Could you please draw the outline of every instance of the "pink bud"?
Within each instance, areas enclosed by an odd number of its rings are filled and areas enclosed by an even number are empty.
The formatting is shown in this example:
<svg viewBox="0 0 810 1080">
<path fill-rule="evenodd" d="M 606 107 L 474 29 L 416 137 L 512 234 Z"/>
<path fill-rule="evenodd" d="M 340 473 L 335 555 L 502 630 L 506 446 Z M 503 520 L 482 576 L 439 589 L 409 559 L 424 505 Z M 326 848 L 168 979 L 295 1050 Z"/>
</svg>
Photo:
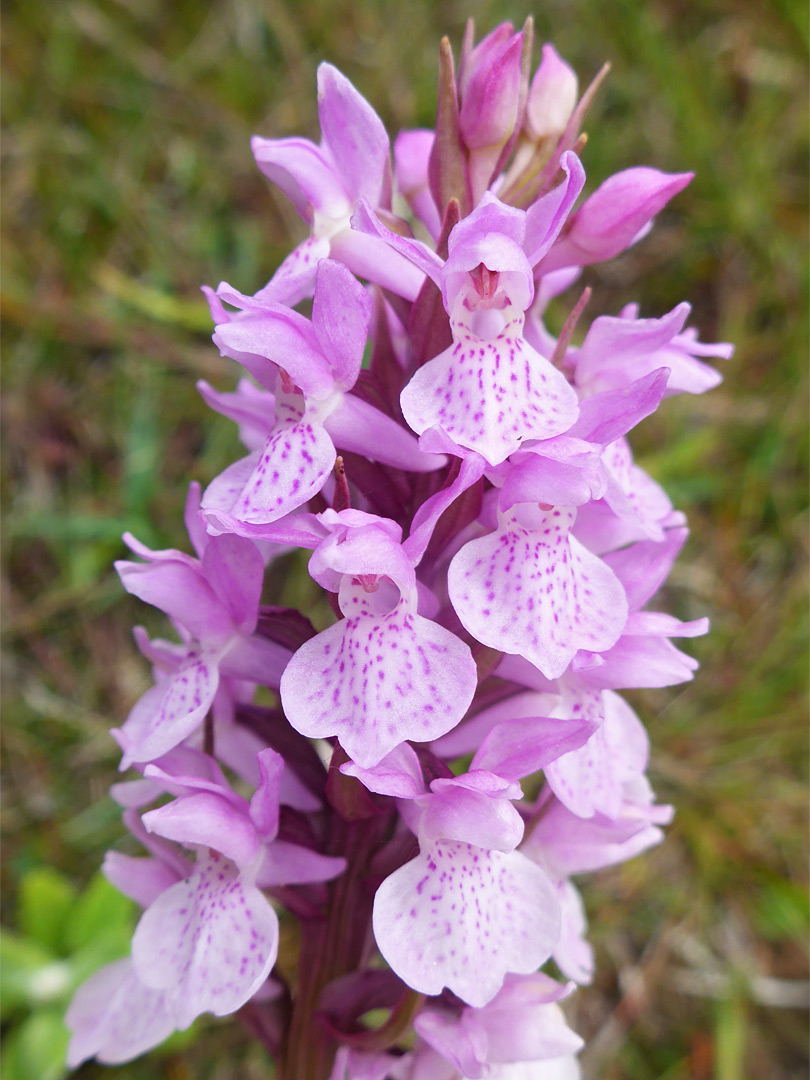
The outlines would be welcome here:
<svg viewBox="0 0 810 1080">
<path fill-rule="evenodd" d="M 470 81 L 473 75 L 479 68 L 487 66 L 491 59 L 509 40 L 514 34 L 514 28 L 512 22 L 503 22 L 483 38 L 477 45 L 473 47 L 474 33 L 474 23 L 469 19 L 466 30 L 461 56 L 459 61 L 457 85 L 459 97 L 463 97 L 466 92 Z"/>
<path fill-rule="evenodd" d="M 519 33 L 510 36 L 506 41 L 485 39 L 471 52 L 464 73 L 462 100 L 460 112 L 460 128 L 463 139 L 468 148 L 475 150 L 504 144 L 512 134 L 518 119 L 521 82 L 521 58 L 523 35 Z"/>
<path fill-rule="evenodd" d="M 534 142 L 549 136 L 558 137 L 564 130 L 576 105 L 578 90 L 578 80 L 573 70 L 559 55 L 552 45 L 544 44 L 542 52 L 542 60 L 532 81 L 528 96 L 525 123 L 526 130 Z"/>
</svg>

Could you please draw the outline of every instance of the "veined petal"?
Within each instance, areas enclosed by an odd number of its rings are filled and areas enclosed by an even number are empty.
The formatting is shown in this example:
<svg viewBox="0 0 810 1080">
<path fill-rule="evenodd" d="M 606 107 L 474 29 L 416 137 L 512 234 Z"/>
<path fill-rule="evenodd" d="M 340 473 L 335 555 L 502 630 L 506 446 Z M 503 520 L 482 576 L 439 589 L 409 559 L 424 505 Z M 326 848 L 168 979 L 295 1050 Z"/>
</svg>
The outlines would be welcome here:
<svg viewBox="0 0 810 1080">
<path fill-rule="evenodd" d="M 101 872 L 120 892 L 134 900 L 143 908 L 148 907 L 163 891 L 178 881 L 178 874 L 169 866 L 157 858 L 128 856 L 115 851 L 108 851 L 105 856 Z"/>
<path fill-rule="evenodd" d="M 323 588 L 339 593 L 339 603 L 344 614 L 355 615 L 372 610 L 379 613 L 391 612 L 398 601 L 397 591 L 409 600 L 413 597 L 416 585 L 414 567 L 401 546 L 401 528 L 394 521 L 350 509 L 339 512 L 330 509 L 318 516 L 319 524 L 330 530 L 324 541 L 315 548 L 309 564 L 309 573 Z M 375 580 L 375 585 L 366 589 L 358 579 L 370 577 Z"/>
<path fill-rule="evenodd" d="M 599 316 L 591 325 L 581 347 L 575 354 L 574 377 L 577 385 L 588 394 L 626 388 L 635 380 L 665 366 L 672 367 L 663 359 L 659 359 L 660 351 L 682 330 L 691 309 L 689 303 L 683 302 L 659 319 L 644 319 L 608 316 Z"/>
<path fill-rule="evenodd" d="M 560 677 L 580 647 L 597 653 L 612 646 L 617 640 L 627 619 L 627 602 L 622 586 L 611 570 L 569 535 L 576 511 L 563 507 L 549 512 L 533 511 L 529 528 L 518 517 L 527 513 L 522 503 L 507 515 L 502 515 L 499 530 L 465 545 L 453 559 L 448 572 L 449 598 L 466 629 L 485 645 L 527 658 L 549 679 Z"/>
<path fill-rule="evenodd" d="M 420 219 L 434 239 L 438 238 L 441 228 L 441 221 L 429 186 L 428 171 L 428 163 L 435 138 L 435 131 L 423 129 L 401 131 L 394 141 L 394 158 L 397 186 L 415 214 Z"/>
<path fill-rule="evenodd" d="M 593 719 L 585 715 L 563 720 L 557 717 L 519 716 L 521 706 L 517 704 L 515 717 L 496 723 L 485 737 L 475 754 L 470 768 L 487 769 L 507 779 L 521 779 L 540 769 L 548 770 L 552 762 L 580 747 L 591 737 L 596 729 Z"/>
<path fill-rule="evenodd" d="M 487 849 L 508 852 L 515 849 L 523 837 L 524 823 L 508 796 L 508 789 L 501 798 L 463 786 L 454 780 L 446 780 L 441 788 L 438 781 L 433 781 L 431 794 L 419 800 L 425 807 L 419 826 L 420 847 L 427 848 L 437 841 L 458 841 Z M 522 793 L 518 785 L 517 791 L 512 797 L 520 798 Z"/>
<path fill-rule="evenodd" d="M 383 239 L 375 235 L 369 235 L 352 227 L 336 233 L 331 240 L 330 250 L 332 258 L 339 260 L 357 276 L 381 286 L 410 301 L 415 300 L 424 282 L 424 275 L 419 267 Z"/>
<path fill-rule="evenodd" d="M 383 183 L 388 165 L 389 141 L 384 125 L 372 107 L 345 76 L 331 64 L 321 63 L 318 68 L 318 108 L 322 137 L 335 163 L 336 169 L 352 202 L 362 195 L 377 204 L 383 194 Z"/>
<path fill-rule="evenodd" d="M 546 810 L 534 828 L 528 832 L 521 851 L 550 870 L 553 876 L 563 878 L 573 874 L 591 872 L 626 861 L 662 840 L 664 835 L 659 827 L 651 822 L 669 808 L 649 805 L 639 806 L 625 803 L 625 812 L 618 819 L 611 819 L 599 814 L 587 819 L 576 816 L 556 800 Z"/>
<path fill-rule="evenodd" d="M 266 748 L 259 752 L 257 759 L 260 772 L 260 782 L 250 801 L 250 819 L 265 840 L 274 839 L 278 831 L 281 779 L 285 766 L 283 757 L 271 748 Z"/>
<path fill-rule="evenodd" d="M 212 339 L 222 353 L 242 363 L 251 375 L 268 390 L 276 391 L 278 368 L 283 368 L 305 396 L 322 399 L 330 395 L 334 388 L 334 376 L 328 361 L 323 353 L 311 323 L 296 312 L 279 304 L 269 302 L 263 306 L 257 305 L 227 323 L 217 325 Z"/>
<path fill-rule="evenodd" d="M 480 453 L 491 466 L 501 463 L 527 439 L 545 439 L 560 434 L 574 424 L 578 411 L 578 396 L 562 374 L 518 335 L 522 325 L 522 315 L 518 326 L 508 325 L 498 337 L 485 340 L 465 334 L 449 348 L 419 369 L 402 392 L 401 405 L 406 421 L 418 435 L 437 425 L 459 445 Z"/>
<path fill-rule="evenodd" d="M 209 538 L 200 515 L 200 504 L 201 488 L 198 482 L 190 482 L 184 509 L 184 522 L 192 544 L 198 559 L 202 560 L 205 549 L 207 547 Z"/>
<path fill-rule="evenodd" d="M 268 436 L 275 426 L 275 407 L 274 394 L 270 391 L 257 388 L 250 379 L 241 379 L 235 392 L 225 393 L 216 391 L 204 380 L 199 380 L 196 385 L 199 393 L 210 408 L 238 423 L 240 440 L 249 451 L 258 451 L 263 447 Z"/>
<path fill-rule="evenodd" d="M 552 957 L 564 975 L 582 985 L 588 985 L 592 982 L 594 971 L 594 956 L 593 949 L 585 937 L 587 921 L 581 895 L 570 880 L 565 879 L 558 883 L 557 888 L 561 908 L 562 920 L 561 935 Z"/>
<path fill-rule="evenodd" d="M 410 799 L 425 793 L 425 785 L 421 767 L 416 753 L 407 742 L 403 742 L 388 754 L 372 768 L 362 769 L 353 761 L 346 762 L 339 768 L 342 774 L 358 777 L 369 791 L 401 798 Z"/>
<path fill-rule="evenodd" d="M 518 852 L 489 851 L 464 843 L 446 841 L 437 843 L 387 878 L 378 890 L 374 901 L 373 926 L 378 947 L 393 970 L 412 988 L 429 995 L 437 995 L 446 986 L 470 1005 L 482 1007 L 498 993 L 508 972 L 527 974 L 537 969 L 550 955 L 559 936 L 560 916 L 555 890 L 545 874 Z"/>
<path fill-rule="evenodd" d="M 619 577 L 625 589 L 631 611 L 642 608 L 659 589 L 667 577 L 676 558 L 688 537 L 688 530 L 684 528 L 668 529 L 663 542 L 644 541 L 606 556 L 605 560 Z"/>
<path fill-rule="evenodd" d="M 437 285 L 441 286 L 443 260 L 423 242 L 402 236 L 388 229 L 380 220 L 367 200 L 361 198 L 357 203 L 351 220 L 352 230 L 383 242 L 414 265 L 425 275 L 431 278 Z"/>
<path fill-rule="evenodd" d="M 567 177 L 564 181 L 530 206 L 526 213 L 526 232 L 524 245 L 530 264 L 535 267 L 548 251 L 558 235 L 574 203 L 580 194 L 585 181 L 585 173 L 579 158 L 572 152 L 565 152 L 560 159 L 560 166 Z"/>
<path fill-rule="evenodd" d="M 278 944 L 278 919 L 269 902 L 256 887 L 245 882 L 234 863 L 213 851 L 200 858 L 192 876 L 163 892 L 142 917 L 133 936 L 132 953 L 136 974 L 151 988 L 165 991 L 176 1012 L 178 1028 L 185 1029 L 199 1014 L 208 1011 L 220 1016 L 234 1012 L 254 994 L 266 979 L 276 959 Z"/>
<path fill-rule="evenodd" d="M 601 654 L 604 662 L 598 667 L 577 672 L 577 682 L 584 687 L 622 689 L 673 686 L 693 679 L 698 662 L 680 650 L 667 639 L 659 636 L 639 636 L 624 634 L 612 648 Z"/>
<path fill-rule="evenodd" d="M 119 560 L 114 565 L 126 590 L 140 599 L 164 612 L 198 640 L 220 641 L 232 634 L 234 629 L 231 613 L 212 588 L 199 564 L 185 557 L 183 561 L 171 559 L 160 559 L 145 564 Z"/>
<path fill-rule="evenodd" d="M 487 1063 L 529 1062 L 557 1057 L 565 1053 L 576 1053 L 583 1045 L 583 1040 L 568 1027 L 558 1001 L 570 995 L 575 987 L 562 985 L 539 971 L 535 975 L 507 976 L 503 989 L 490 1004 L 479 1011 L 465 1010 L 469 1025 L 481 1028 L 487 1035 Z"/>
<path fill-rule="evenodd" d="M 291 656 L 291 652 L 275 642 L 257 635 L 239 638 L 222 660 L 221 669 L 223 675 L 274 688 L 278 687 L 282 673 Z"/>
<path fill-rule="evenodd" d="M 475 665 L 468 647 L 448 630 L 412 612 L 404 601 L 387 614 L 380 615 L 364 614 L 342 620 L 305 643 L 294 655 L 281 678 L 281 693 L 284 710 L 294 729 L 313 738 L 337 736 L 349 756 L 363 768 L 372 767 L 404 740 L 429 741 L 450 730 L 460 720 L 472 699 L 477 681 Z"/>
<path fill-rule="evenodd" d="M 202 561 L 202 568 L 207 580 L 224 606 L 229 610 L 235 625 L 244 633 L 249 634 L 255 628 L 264 575 L 264 559 L 255 544 L 245 538 L 229 535 L 209 537 Z"/>
<path fill-rule="evenodd" d="M 509 469 L 499 496 L 499 506 L 503 511 L 520 502 L 537 502 L 555 506 L 579 506 L 601 495 L 604 488 L 604 478 L 598 448 L 582 444 L 566 457 L 546 453 L 557 439 L 537 444 Z M 570 439 L 570 443 L 579 443 L 579 440 Z M 560 441 L 567 436 L 559 436 Z"/>
</svg>

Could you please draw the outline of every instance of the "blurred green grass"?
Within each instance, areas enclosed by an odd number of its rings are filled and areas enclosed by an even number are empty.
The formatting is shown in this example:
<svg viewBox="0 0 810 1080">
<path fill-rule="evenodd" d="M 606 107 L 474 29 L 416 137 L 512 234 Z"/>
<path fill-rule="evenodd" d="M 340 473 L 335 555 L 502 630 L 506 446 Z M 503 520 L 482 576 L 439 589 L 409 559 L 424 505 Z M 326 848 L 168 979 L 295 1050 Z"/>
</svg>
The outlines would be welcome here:
<svg viewBox="0 0 810 1080">
<path fill-rule="evenodd" d="M 539 41 L 552 40 L 586 82 L 606 58 L 614 69 L 590 116 L 584 162 L 591 187 L 621 168 L 640 163 L 698 175 L 643 244 L 590 275 L 591 317 L 637 299 L 644 315 L 661 315 L 685 297 L 703 339 L 736 342 L 723 386 L 702 399 L 672 400 L 636 436 L 640 457 L 688 514 L 694 534 L 667 590 L 669 605 L 684 618 L 711 615 L 712 634 L 689 645 L 703 664 L 696 682 L 674 690 L 634 695 L 653 741 L 652 781 L 678 811 L 664 844 L 646 857 L 590 880 L 584 889 L 600 961 L 596 985 L 575 998 L 572 1022 L 588 1039 L 586 1073 L 610 1080 L 788 1078 L 806 1076 L 806 1013 L 778 998 L 807 975 L 806 729 L 807 192 L 806 13 L 799 3 L 714 0 L 513 3 L 368 0 L 237 0 L 221 5 L 151 0 L 36 0 L 4 8 L 3 180 L 4 520 L 4 922 L 14 924 L 19 882 L 34 867 L 53 865 L 82 887 L 121 832 L 116 809 L 104 796 L 118 759 L 107 733 L 146 685 L 147 674 L 130 640 L 130 626 L 150 616 L 123 594 L 109 568 L 126 527 L 153 544 L 184 544 L 180 512 L 189 479 L 208 480 L 239 452 L 230 424 L 207 414 L 193 387 L 201 375 L 226 388 L 235 375 L 212 346 L 199 285 L 226 279 L 249 293 L 265 282 L 302 226 L 252 165 L 249 135 L 317 134 L 315 68 L 322 58 L 336 63 L 374 104 L 390 129 L 433 123 L 436 43 L 446 32 L 457 47 L 468 13 L 484 33 L 502 19 L 535 16 Z M 237 1026 L 211 1023 L 195 1047 L 120 1069 L 122 1078 L 261 1077 L 264 1066 Z M 99 1077 L 105 1071 L 88 1064 L 78 1075 Z"/>
</svg>

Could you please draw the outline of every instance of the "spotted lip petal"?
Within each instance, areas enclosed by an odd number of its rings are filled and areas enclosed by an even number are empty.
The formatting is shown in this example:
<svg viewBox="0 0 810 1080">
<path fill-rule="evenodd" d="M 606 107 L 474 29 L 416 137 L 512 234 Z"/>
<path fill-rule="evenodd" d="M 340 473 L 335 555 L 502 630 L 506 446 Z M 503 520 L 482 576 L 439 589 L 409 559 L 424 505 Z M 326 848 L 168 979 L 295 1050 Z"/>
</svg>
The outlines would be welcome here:
<svg viewBox="0 0 810 1080">
<path fill-rule="evenodd" d="M 251 474 L 232 506 L 231 512 L 235 518 L 249 524 L 270 524 L 301 506 L 321 490 L 334 464 L 336 453 L 334 445 L 320 422 L 304 417 L 297 424 L 278 428 L 272 433 L 259 457 Z M 208 507 L 208 491 L 203 501 L 204 510 Z M 222 483 L 229 470 L 227 468 L 220 479 Z"/>
<path fill-rule="evenodd" d="M 419 434 L 437 425 L 459 445 L 482 455 L 490 465 L 497 465 L 519 448 L 524 440 L 550 438 L 567 430 L 577 420 L 578 397 L 563 375 L 529 345 L 520 335 L 522 316 L 496 338 L 485 340 L 466 335 L 417 371 L 401 394 L 401 406 L 408 425 Z"/>
<path fill-rule="evenodd" d="M 544 873 L 518 852 L 489 851 L 464 843 L 442 840 L 384 880 L 375 897 L 372 926 L 379 949 L 393 970 L 412 988 L 429 995 L 437 995 L 446 986 L 471 1006 L 483 1006 L 499 992 L 507 972 L 530 974 L 550 956 L 559 935 L 560 915 L 555 890 Z"/>
<path fill-rule="evenodd" d="M 476 669 L 468 647 L 448 630 L 412 612 L 409 604 L 402 602 L 387 615 L 364 614 L 342 620 L 304 644 L 294 655 L 281 678 L 281 696 L 286 715 L 294 728 L 304 735 L 316 738 L 336 735 L 351 758 L 363 768 L 373 767 L 403 740 L 430 741 L 454 727 L 468 707 L 476 687 Z"/>
<path fill-rule="evenodd" d="M 219 672 L 217 658 L 213 655 L 191 651 L 171 678 L 152 688 L 140 699 L 119 731 L 113 730 L 124 752 L 122 769 L 135 762 L 153 761 L 171 749 L 193 732 L 202 721 L 212 704 L 219 684 Z"/>
<path fill-rule="evenodd" d="M 544 514 L 534 509 L 530 525 L 523 524 L 519 517 L 523 503 L 509 513 L 501 516 L 499 530 L 465 545 L 454 558 L 449 569 L 448 580 L 450 600 L 464 626 L 480 642 L 502 651 L 527 658 L 550 680 L 561 676 L 580 647 L 597 653 L 611 647 L 618 639 L 627 619 L 627 599 L 616 575 L 569 534 L 576 512 L 562 507 Z"/>
<path fill-rule="evenodd" d="M 132 955 L 137 977 L 152 989 L 165 991 L 176 1013 L 177 1027 L 184 1030 L 199 1014 L 208 1011 L 221 1016 L 235 1011 L 255 993 L 266 979 L 276 959 L 278 944 L 278 918 L 261 891 L 244 880 L 234 864 L 214 851 L 201 857 L 191 877 L 167 889 L 143 915 L 133 936 Z"/>
</svg>

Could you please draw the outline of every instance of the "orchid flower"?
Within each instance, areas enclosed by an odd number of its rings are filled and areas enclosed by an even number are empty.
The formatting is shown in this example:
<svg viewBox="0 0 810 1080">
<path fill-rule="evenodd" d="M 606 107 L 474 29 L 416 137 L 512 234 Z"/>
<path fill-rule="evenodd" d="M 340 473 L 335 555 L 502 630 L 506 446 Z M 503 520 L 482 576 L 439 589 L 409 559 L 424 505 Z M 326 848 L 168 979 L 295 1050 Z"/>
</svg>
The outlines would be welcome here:
<svg viewBox="0 0 810 1080">
<path fill-rule="evenodd" d="M 657 803 L 648 779 L 651 739 L 621 691 L 691 680 L 698 663 L 672 643 L 707 631 L 705 618 L 683 622 L 651 606 L 687 536 L 684 515 L 632 456 L 631 431 L 675 393 L 703 394 L 720 380 L 703 358 L 730 356 L 730 346 L 699 343 L 684 303 L 658 319 L 639 319 L 636 305 L 596 319 L 571 343 L 591 293 L 585 289 L 556 336 L 543 323 L 546 308 L 597 261 L 614 257 L 648 234 L 654 217 L 692 176 L 635 167 L 609 178 L 576 208 L 584 183 L 582 122 L 605 68 L 579 98 L 577 75 L 549 44 L 532 78 L 530 19 L 520 31 L 505 21 L 478 42 L 469 23 L 457 70 L 447 41 L 441 45 L 436 130 L 402 131 L 392 144 L 376 112 L 333 66 L 318 68 L 320 145 L 298 138 L 252 140 L 256 161 L 309 225 L 310 234 L 255 294 L 206 287 L 218 349 L 246 371 L 235 390 L 198 384 L 206 403 L 236 423 L 247 454 L 186 500 L 186 522 L 195 554 L 151 549 L 125 535 L 136 559 L 115 564 L 126 590 L 168 614 L 179 641 L 135 637 L 156 678 L 114 735 L 133 774 L 110 789 L 145 856 L 108 852 L 103 869 L 111 883 L 142 906 L 129 957 L 102 968 L 80 987 L 68 1012 L 69 1064 L 126 1062 L 206 1013 L 239 1016 L 272 1056 L 278 1080 L 579 1080 L 581 1038 L 568 1027 L 561 1002 L 596 974 L 579 877 L 622 862 L 661 841 L 673 808 Z M 286 571 L 308 551 L 311 583 L 295 588 Z M 551 959 L 567 983 L 540 970 Z"/>
</svg>

